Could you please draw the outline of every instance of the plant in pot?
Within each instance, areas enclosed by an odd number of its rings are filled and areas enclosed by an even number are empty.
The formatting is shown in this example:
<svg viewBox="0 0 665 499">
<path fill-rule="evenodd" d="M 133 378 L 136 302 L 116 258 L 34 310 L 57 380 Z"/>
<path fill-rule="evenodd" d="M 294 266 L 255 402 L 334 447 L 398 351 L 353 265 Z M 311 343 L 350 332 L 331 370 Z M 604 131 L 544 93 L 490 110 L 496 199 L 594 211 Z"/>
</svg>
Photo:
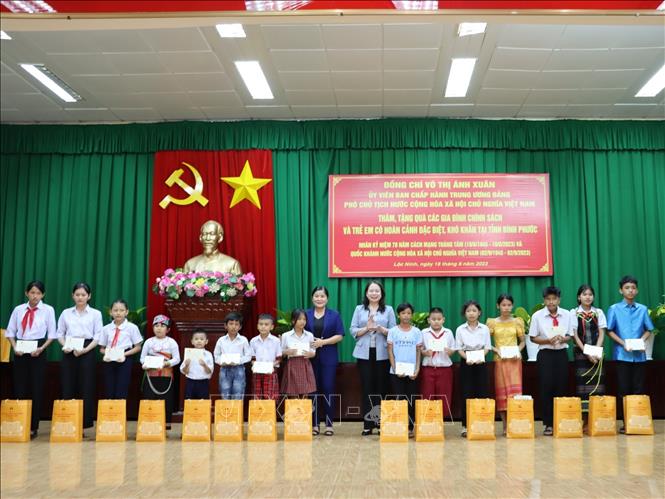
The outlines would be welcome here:
<svg viewBox="0 0 665 499">
<path fill-rule="evenodd" d="M 660 333 L 665 331 L 665 295 L 663 295 L 663 301 L 656 307 L 648 311 L 650 317 L 654 326 L 652 333 L 645 343 L 645 347 L 647 360 L 653 360 L 653 349 L 656 338 Z"/>
</svg>

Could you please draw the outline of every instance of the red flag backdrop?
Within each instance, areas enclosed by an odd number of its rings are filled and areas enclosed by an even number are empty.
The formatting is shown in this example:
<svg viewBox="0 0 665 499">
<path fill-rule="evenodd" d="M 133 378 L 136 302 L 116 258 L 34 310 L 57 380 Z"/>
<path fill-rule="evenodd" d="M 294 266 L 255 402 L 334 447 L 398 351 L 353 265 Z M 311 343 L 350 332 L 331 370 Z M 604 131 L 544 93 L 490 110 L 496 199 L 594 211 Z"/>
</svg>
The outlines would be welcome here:
<svg viewBox="0 0 665 499">
<path fill-rule="evenodd" d="M 234 257 L 240 262 L 243 272 L 251 272 L 255 275 L 258 294 L 253 300 L 252 317 L 261 312 L 273 313 L 276 306 L 276 270 L 273 181 L 258 189 L 259 209 L 246 198 L 230 208 L 235 189 L 223 181 L 220 177 L 240 177 L 247 161 L 255 178 L 272 179 L 272 156 L 270 150 L 233 151 L 160 151 L 155 154 L 153 181 L 152 212 L 150 236 L 149 282 L 150 288 L 165 269 L 182 267 L 187 259 L 203 252 L 198 239 L 201 224 L 210 219 L 219 221 L 224 227 L 224 239 L 219 247 L 220 251 Z M 192 165 L 200 175 L 202 183 L 201 194 L 209 202 L 204 206 L 195 201 L 186 205 L 177 205 L 172 201 L 163 209 L 159 202 L 169 195 L 174 199 L 187 199 L 190 195 L 185 188 L 196 189 L 196 176 L 185 163 Z M 163 298 L 153 293 L 151 288 L 148 293 L 148 320 L 165 311 Z M 168 186 L 166 182 L 178 168 L 184 170 L 177 181 Z M 249 324 L 243 328 L 247 336 L 252 336 L 254 328 Z"/>
</svg>

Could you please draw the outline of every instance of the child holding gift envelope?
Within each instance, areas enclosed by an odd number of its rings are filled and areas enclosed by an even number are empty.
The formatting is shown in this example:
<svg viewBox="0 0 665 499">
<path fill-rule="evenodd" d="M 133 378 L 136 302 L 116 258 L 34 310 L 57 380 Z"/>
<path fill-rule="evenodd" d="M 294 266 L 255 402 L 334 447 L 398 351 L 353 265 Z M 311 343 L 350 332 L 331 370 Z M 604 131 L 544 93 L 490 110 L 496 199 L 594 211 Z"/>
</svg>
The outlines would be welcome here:
<svg viewBox="0 0 665 499">
<path fill-rule="evenodd" d="M 45 350 L 57 335 L 54 309 L 42 301 L 45 291 L 44 283 L 40 281 L 32 281 L 25 287 L 25 292 L 28 302 L 14 307 L 5 334 L 14 351 L 13 374 L 14 396 L 19 399 L 32 399 L 31 438 L 37 438 L 47 363 Z"/>
<path fill-rule="evenodd" d="M 291 321 L 293 329 L 281 335 L 281 346 L 283 355 L 288 359 L 282 377 L 282 393 L 289 395 L 302 396 L 311 394 L 316 392 L 316 383 L 313 369 L 310 359 L 315 356 L 315 351 L 312 345 L 314 338 L 312 333 L 305 330 L 306 319 L 306 313 L 304 309 L 296 309 L 292 311 Z"/>
<path fill-rule="evenodd" d="M 186 377 L 184 399 L 207 399 L 210 397 L 209 392 L 209 381 L 212 376 L 214 367 L 213 356 L 205 347 L 208 342 L 207 333 L 201 329 L 195 329 L 192 335 L 191 341 L 193 348 L 185 348 L 185 358 L 181 365 L 180 370 Z"/>
<path fill-rule="evenodd" d="M 480 304 L 474 300 L 469 300 L 462 306 L 462 315 L 466 318 L 466 322 L 458 327 L 456 331 L 456 349 L 462 359 L 460 366 L 462 401 L 462 429 L 461 436 L 466 438 L 466 403 L 467 399 L 488 397 L 488 375 L 484 357 L 491 349 L 490 332 L 487 326 L 478 322 L 482 312 Z"/>
<path fill-rule="evenodd" d="M 259 314 L 257 326 L 259 335 L 251 339 L 250 346 L 252 353 L 253 388 L 254 398 L 258 399 L 275 400 L 279 400 L 279 384 L 277 374 L 274 370 L 279 367 L 282 354 L 280 340 L 270 332 L 274 329 L 274 318 L 269 314 Z"/>
<path fill-rule="evenodd" d="M 614 357 L 616 361 L 617 379 L 617 405 L 622 412 L 623 397 L 627 395 L 637 395 L 644 394 L 646 356 L 643 343 L 649 337 L 654 326 L 649 316 L 647 307 L 634 301 L 638 293 L 638 280 L 632 276 L 624 276 L 619 283 L 619 291 L 623 297 L 622 301 L 613 305 L 608 309 L 607 320 L 607 329 L 609 335 L 615 343 L 614 348 Z M 625 424 L 620 430 L 621 434 L 625 432 Z M 630 344 L 638 343 L 637 348 Z"/>
<path fill-rule="evenodd" d="M 444 413 L 452 417 L 453 370 L 451 357 L 455 350 L 455 339 L 451 330 L 443 327 L 445 320 L 443 309 L 434 306 L 430 311 L 428 317 L 429 327 L 422 330 L 423 344 L 421 348 L 422 364 L 420 379 L 420 389 L 423 399 L 442 399 Z"/>
<path fill-rule="evenodd" d="M 116 299 L 111 306 L 112 322 L 103 327 L 99 340 L 100 350 L 104 357 L 105 368 L 106 399 L 127 399 L 133 361 L 132 356 L 141 351 L 141 345 L 143 338 L 137 326 L 127 320 L 129 309 L 127 302 L 122 299 Z"/>
<path fill-rule="evenodd" d="M 150 338 L 144 343 L 140 358 L 145 374 L 142 385 L 143 399 L 153 400 L 164 399 L 165 403 L 167 429 L 170 429 L 174 404 L 173 369 L 180 361 L 179 347 L 176 341 L 167 335 L 170 329 L 170 320 L 167 316 L 159 314 L 153 320 L 153 330 L 154 336 Z"/>
<path fill-rule="evenodd" d="M 521 353 L 525 346 L 525 325 L 522 318 L 512 316 L 513 298 L 510 294 L 501 294 L 497 300 L 497 308 L 500 313 L 499 317 L 487 320 L 487 326 L 494 339 L 494 346 L 493 350 L 496 356 L 494 360 L 496 409 L 499 413 L 503 424 L 503 435 L 506 436 L 506 425 L 507 399 L 522 394 L 522 360 Z"/>
<path fill-rule="evenodd" d="M 245 394 L 246 384 L 245 364 L 252 360 L 252 352 L 246 337 L 239 334 L 242 327 L 242 315 L 232 311 L 224 319 L 225 327 L 227 334 L 218 339 L 214 351 L 215 362 L 220 366 L 219 377 L 219 389 L 222 399 L 227 400 L 231 399 L 241 400 Z"/>
<path fill-rule="evenodd" d="M 409 406 L 409 437 L 412 438 L 415 419 L 415 402 L 414 398 L 418 393 L 418 386 L 416 380 L 418 376 L 421 362 L 421 348 L 423 343 L 421 331 L 410 323 L 413 313 L 413 306 L 409 303 L 401 303 L 396 310 L 399 320 L 399 324 L 389 330 L 387 338 L 387 348 L 391 367 L 390 372 L 393 395 L 400 399 L 406 399 Z"/>
</svg>

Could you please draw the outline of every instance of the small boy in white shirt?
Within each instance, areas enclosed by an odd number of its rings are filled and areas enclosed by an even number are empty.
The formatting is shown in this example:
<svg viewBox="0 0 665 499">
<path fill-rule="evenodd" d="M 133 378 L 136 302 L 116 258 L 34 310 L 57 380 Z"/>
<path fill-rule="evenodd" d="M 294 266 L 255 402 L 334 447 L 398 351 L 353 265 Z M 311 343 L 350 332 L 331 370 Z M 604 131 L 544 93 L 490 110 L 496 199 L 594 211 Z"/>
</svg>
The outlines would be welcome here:
<svg viewBox="0 0 665 499">
<path fill-rule="evenodd" d="M 186 376 L 185 389 L 185 399 L 207 399 L 210 397 L 209 392 L 209 381 L 212 376 L 214 367 L 213 356 L 210 352 L 205 349 L 208 342 L 207 333 L 201 329 L 196 329 L 192 335 L 191 342 L 194 349 L 186 349 L 185 354 L 185 359 L 180 368 L 181 373 Z M 201 351 L 201 357 L 197 356 L 197 360 L 189 359 L 187 350 L 194 350 L 195 354 Z"/>
<path fill-rule="evenodd" d="M 214 361 L 220 366 L 219 379 L 219 388 L 222 399 L 227 400 L 231 399 L 240 400 L 244 397 L 246 383 L 245 364 L 252 360 L 252 353 L 247 338 L 239 334 L 242 324 L 242 315 L 232 311 L 225 317 L 224 321 L 227 334 L 217 341 L 214 351 Z"/>
</svg>

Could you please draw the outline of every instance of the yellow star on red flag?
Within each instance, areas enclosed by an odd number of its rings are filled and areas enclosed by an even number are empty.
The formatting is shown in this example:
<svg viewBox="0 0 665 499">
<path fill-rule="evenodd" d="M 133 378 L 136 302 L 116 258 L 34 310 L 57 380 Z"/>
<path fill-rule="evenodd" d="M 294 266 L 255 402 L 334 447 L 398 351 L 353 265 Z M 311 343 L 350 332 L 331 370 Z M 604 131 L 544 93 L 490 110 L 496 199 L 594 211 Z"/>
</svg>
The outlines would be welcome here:
<svg viewBox="0 0 665 499">
<path fill-rule="evenodd" d="M 222 177 L 220 179 L 235 189 L 229 209 L 233 207 L 244 199 L 248 200 L 258 208 L 261 209 L 261 206 L 257 191 L 270 182 L 273 179 L 265 178 L 254 178 L 250 167 L 249 160 L 247 160 L 239 177 Z"/>
</svg>

